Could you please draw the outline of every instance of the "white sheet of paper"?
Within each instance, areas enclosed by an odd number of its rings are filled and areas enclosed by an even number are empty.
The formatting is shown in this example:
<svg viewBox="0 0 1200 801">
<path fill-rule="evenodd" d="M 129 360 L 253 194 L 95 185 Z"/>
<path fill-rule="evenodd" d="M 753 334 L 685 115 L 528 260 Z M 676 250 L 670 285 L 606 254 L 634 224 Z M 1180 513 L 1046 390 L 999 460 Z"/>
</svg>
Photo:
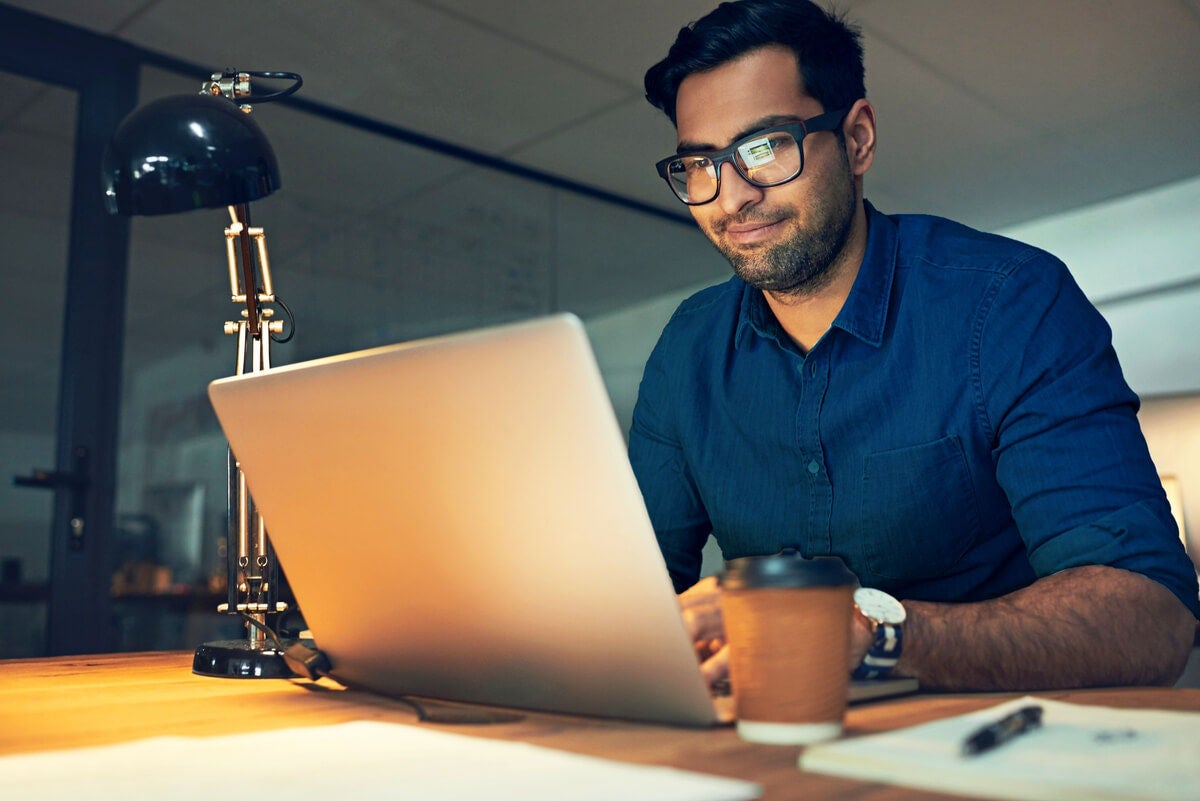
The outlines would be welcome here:
<svg viewBox="0 0 1200 801">
<path fill-rule="evenodd" d="M 42 801 L 125 801 L 136 798 L 160 798 L 175 801 L 209 801 L 214 797 L 264 797 L 302 801 L 347 798 L 363 801 L 408 798 L 436 801 L 455 799 L 630 799 L 696 801 L 740 801 L 759 797 L 762 788 L 752 783 L 662 767 L 637 765 L 573 754 L 517 742 L 498 741 L 395 724 L 362 721 L 334 725 L 212 737 L 160 737 L 116 745 L 0 757 L 0 799 L 36 798 Z"/>
<path fill-rule="evenodd" d="M 800 755 L 801 769 L 959 794 L 1026 801 L 1133 801 L 1195 801 L 1200 798 L 1200 713 L 1118 709 L 1026 697 L 982 711 L 891 732 L 811 746 Z M 1042 726 L 992 750 L 970 758 L 961 755 L 962 742 L 976 729 L 1032 702 L 1043 706 Z"/>
</svg>

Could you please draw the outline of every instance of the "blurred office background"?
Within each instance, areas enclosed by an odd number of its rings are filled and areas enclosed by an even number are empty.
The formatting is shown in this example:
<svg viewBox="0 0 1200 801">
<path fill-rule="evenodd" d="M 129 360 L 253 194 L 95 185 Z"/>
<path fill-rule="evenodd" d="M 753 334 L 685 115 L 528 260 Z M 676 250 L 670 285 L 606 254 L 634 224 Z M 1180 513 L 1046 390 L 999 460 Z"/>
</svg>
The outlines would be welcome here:
<svg viewBox="0 0 1200 801">
<path fill-rule="evenodd" d="M 254 224 L 265 227 L 277 292 L 297 313 L 296 337 L 273 351 L 278 364 L 557 311 L 573 311 L 586 322 L 622 425 L 627 427 L 643 362 L 675 303 L 697 287 L 725 279 L 727 269 L 653 171 L 653 162 L 675 148 L 671 125 L 643 101 L 642 72 L 664 54 L 680 25 L 709 11 L 714 0 L 272 0 L 188 2 L 184 0 L 10 0 L 0 5 L 0 656 L 192 647 L 230 623 L 212 611 L 223 570 L 225 444 L 203 393 L 208 381 L 233 372 L 234 344 L 221 331 L 231 315 L 223 245 L 224 211 L 115 221 L 100 211 L 99 151 L 124 113 L 156 97 L 197 91 L 209 73 L 225 68 L 298 71 L 306 81 L 299 95 L 253 112 L 278 155 L 284 187 L 252 208 Z M 1161 473 L 1172 478 L 1182 520 L 1200 528 L 1200 356 L 1196 350 L 1200 285 L 1200 0 L 843 0 L 866 34 L 868 92 L 878 111 L 880 145 L 866 194 L 882 211 L 934 213 L 1040 244 L 1061 255 L 1110 322 L 1130 382 L 1144 399 L 1144 421 Z M 90 484 L 49 491 L 13 484 L 36 468 L 91 474 Z M 60 568 L 77 517 L 89 557 L 86 570 Z"/>
</svg>

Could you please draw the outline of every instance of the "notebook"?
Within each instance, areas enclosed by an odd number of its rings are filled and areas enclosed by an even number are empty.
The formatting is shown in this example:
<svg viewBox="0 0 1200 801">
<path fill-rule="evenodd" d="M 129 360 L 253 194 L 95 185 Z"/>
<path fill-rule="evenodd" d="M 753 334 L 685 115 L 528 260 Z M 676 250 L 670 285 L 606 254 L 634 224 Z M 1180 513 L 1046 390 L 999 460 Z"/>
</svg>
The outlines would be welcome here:
<svg viewBox="0 0 1200 801">
<path fill-rule="evenodd" d="M 573 315 L 556 316 L 336 356 L 216 381 L 209 388 L 210 399 L 244 473 L 310 631 L 333 665 L 331 675 L 344 683 L 388 695 L 411 695 L 499 706 L 699 726 L 732 719 L 730 699 L 714 701 L 702 676 L 626 452 L 626 446 L 583 326 Z M 874 695 L 913 688 L 911 683 L 874 684 L 854 692 Z"/>
</svg>

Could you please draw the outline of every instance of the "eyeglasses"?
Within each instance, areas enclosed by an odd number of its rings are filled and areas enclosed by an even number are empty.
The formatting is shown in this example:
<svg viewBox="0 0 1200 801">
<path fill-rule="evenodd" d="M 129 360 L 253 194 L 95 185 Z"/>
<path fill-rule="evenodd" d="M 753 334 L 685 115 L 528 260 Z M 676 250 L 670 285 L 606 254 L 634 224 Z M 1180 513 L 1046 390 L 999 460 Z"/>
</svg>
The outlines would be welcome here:
<svg viewBox="0 0 1200 801">
<path fill-rule="evenodd" d="M 674 155 L 658 161 L 655 168 L 679 199 L 689 205 L 700 205 L 713 201 L 720 192 L 720 166 L 727 162 L 733 165 L 741 177 L 755 186 L 766 188 L 787 183 L 800 175 L 804 165 L 802 141 L 807 134 L 837 129 L 849 112 L 848 108 L 829 112 L 801 121 L 777 126 L 753 133 L 721 150 Z"/>
</svg>

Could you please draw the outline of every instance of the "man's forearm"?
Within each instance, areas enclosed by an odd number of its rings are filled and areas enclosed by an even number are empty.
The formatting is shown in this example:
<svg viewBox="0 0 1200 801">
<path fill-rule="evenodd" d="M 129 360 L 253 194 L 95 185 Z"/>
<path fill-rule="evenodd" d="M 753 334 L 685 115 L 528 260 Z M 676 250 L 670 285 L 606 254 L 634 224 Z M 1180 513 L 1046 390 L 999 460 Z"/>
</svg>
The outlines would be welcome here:
<svg viewBox="0 0 1200 801">
<path fill-rule="evenodd" d="M 1139 574 L 1111 567 L 1083 566 L 1049 576 L 1007 596 L 980 603 L 952 604 L 905 601 L 908 617 L 905 627 L 905 648 L 896 670 L 917 677 L 925 687 L 959 690 L 1031 690 L 1092 686 L 1172 684 L 1182 671 L 1193 643 L 1196 621 L 1184 605 L 1165 587 Z"/>
</svg>

